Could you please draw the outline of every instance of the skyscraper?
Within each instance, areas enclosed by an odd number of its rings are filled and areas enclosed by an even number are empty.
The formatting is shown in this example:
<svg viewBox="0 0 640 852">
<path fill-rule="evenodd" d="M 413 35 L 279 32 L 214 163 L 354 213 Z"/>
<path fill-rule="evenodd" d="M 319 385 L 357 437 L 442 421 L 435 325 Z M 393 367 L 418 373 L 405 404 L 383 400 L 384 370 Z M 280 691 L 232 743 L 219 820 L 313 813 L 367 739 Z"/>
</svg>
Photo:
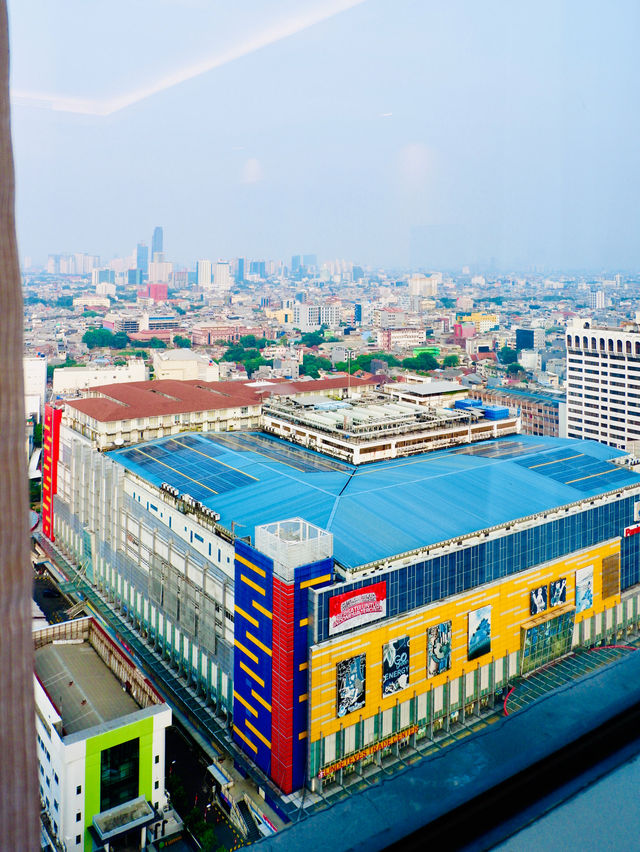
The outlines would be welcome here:
<svg viewBox="0 0 640 852">
<path fill-rule="evenodd" d="M 136 253 L 136 269 L 145 275 L 148 271 L 149 253 L 147 243 L 142 242 L 137 244 Z"/>
<path fill-rule="evenodd" d="M 245 258 L 240 256 L 237 260 L 237 273 L 236 278 L 238 282 L 244 281 L 245 275 Z"/>
<path fill-rule="evenodd" d="M 227 291 L 231 289 L 232 281 L 230 272 L 229 263 L 224 261 L 218 261 L 215 266 L 214 277 L 214 285 L 217 291 Z"/>
<path fill-rule="evenodd" d="M 163 253 L 163 230 L 162 226 L 156 226 L 153 232 L 151 251 L 151 260 L 155 259 L 156 253 Z"/>
<path fill-rule="evenodd" d="M 211 260 L 202 259 L 197 262 L 197 287 L 210 288 L 213 282 L 213 264 Z"/>
</svg>

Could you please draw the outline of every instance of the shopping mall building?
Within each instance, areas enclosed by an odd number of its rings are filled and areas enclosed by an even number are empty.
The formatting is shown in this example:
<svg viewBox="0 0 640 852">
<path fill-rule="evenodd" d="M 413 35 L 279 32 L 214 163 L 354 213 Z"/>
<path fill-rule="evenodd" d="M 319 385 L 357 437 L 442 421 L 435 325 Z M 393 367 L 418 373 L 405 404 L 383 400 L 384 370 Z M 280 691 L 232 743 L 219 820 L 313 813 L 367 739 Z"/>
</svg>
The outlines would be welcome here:
<svg viewBox="0 0 640 852">
<path fill-rule="evenodd" d="M 318 431 L 329 451 L 333 435 L 347 436 L 358 412 L 347 407 L 331 423 L 326 410 L 310 404 L 305 414 L 305 447 L 264 432 L 182 433 L 102 453 L 85 437 L 60 423 L 60 413 L 48 408 L 45 431 L 45 476 L 51 477 L 46 533 L 81 565 L 88 579 L 227 717 L 237 744 L 285 793 L 306 786 L 316 790 L 364 767 L 492 705 L 509 681 L 569 652 L 573 645 L 616 641 L 640 628 L 640 479 L 614 448 L 588 441 L 522 436 L 503 411 L 475 412 L 472 425 L 486 424 L 481 441 L 474 440 L 470 429 L 435 451 L 412 453 L 399 409 L 369 422 L 379 441 L 376 461 L 358 465 L 308 449 L 311 409 L 318 412 Z"/>
</svg>

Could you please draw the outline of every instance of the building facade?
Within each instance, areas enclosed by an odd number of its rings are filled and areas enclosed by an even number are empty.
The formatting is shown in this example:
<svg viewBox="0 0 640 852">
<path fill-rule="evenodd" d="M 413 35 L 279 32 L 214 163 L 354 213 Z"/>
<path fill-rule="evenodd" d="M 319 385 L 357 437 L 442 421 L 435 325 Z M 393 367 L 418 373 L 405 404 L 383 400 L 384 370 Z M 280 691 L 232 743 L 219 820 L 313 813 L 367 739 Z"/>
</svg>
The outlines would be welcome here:
<svg viewBox="0 0 640 852">
<path fill-rule="evenodd" d="M 633 322 L 621 328 L 590 327 L 589 321 L 575 321 L 567 330 L 566 338 L 567 354 L 567 437 L 587 438 L 622 449 L 640 439 L 640 327 Z"/>
</svg>

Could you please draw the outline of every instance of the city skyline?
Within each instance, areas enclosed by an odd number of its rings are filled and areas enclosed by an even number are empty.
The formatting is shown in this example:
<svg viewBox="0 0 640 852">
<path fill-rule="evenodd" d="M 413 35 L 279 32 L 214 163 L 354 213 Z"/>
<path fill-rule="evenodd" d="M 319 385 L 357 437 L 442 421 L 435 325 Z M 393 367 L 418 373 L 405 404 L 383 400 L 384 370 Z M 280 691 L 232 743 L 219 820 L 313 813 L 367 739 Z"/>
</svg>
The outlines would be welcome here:
<svg viewBox="0 0 640 852">
<path fill-rule="evenodd" d="M 450 8 L 407 0 L 393 4 L 380 0 L 260 4 L 252 1 L 241 15 L 216 3 L 186 2 L 142 3 L 135 10 L 116 2 L 107 15 L 73 2 L 63 15 L 53 14 L 41 0 L 11 3 L 14 126 L 20 251 L 43 263 L 50 252 L 79 249 L 109 258 L 145 239 L 156 222 L 165 225 L 170 257 L 180 262 L 201 257 L 286 257 L 303 250 L 387 268 L 489 266 L 497 268 L 634 269 L 639 259 L 635 236 L 640 223 L 635 112 L 629 108 L 639 73 L 633 38 L 640 12 L 634 3 L 622 2 L 603 13 L 599 3 L 528 3 L 515 8 L 494 1 L 479 8 L 468 2 Z M 65 99 L 103 101 L 125 96 L 126 85 L 148 94 L 109 112 L 69 112 Z"/>
</svg>

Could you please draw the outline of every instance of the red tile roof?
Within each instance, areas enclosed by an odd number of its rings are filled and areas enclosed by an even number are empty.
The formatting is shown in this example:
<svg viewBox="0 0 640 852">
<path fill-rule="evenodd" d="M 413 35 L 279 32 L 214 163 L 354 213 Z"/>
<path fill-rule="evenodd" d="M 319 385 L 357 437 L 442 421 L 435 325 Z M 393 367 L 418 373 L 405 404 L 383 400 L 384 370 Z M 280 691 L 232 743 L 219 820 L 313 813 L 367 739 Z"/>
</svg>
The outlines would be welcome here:
<svg viewBox="0 0 640 852">
<path fill-rule="evenodd" d="M 101 422 L 110 422 L 158 416 L 259 405 L 263 398 L 271 394 L 287 395 L 348 387 L 348 377 L 301 381 L 275 380 L 266 384 L 243 381 L 211 382 L 196 380 L 159 380 L 112 384 L 90 388 L 90 393 L 100 395 L 65 401 L 65 405 Z M 353 388 L 378 384 L 378 378 L 371 376 L 363 379 L 352 377 L 350 384 Z"/>
</svg>

